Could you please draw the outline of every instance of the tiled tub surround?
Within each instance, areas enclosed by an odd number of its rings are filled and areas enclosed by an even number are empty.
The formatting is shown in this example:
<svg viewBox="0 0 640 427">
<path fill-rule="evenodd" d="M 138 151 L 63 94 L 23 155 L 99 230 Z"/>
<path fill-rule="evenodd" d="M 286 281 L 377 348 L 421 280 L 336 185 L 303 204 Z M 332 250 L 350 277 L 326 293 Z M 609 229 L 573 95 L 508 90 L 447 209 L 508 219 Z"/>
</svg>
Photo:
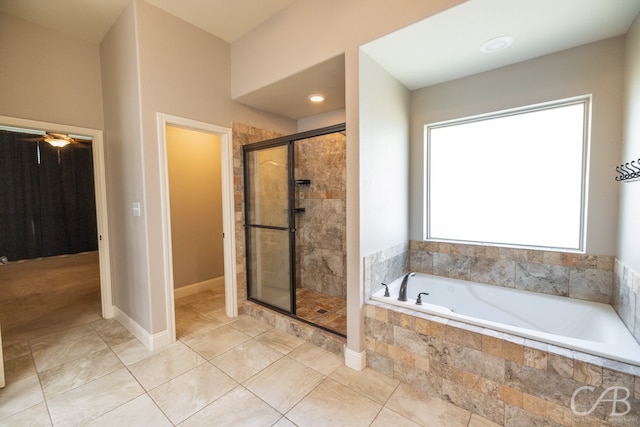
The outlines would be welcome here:
<svg viewBox="0 0 640 427">
<path fill-rule="evenodd" d="M 365 334 L 368 367 L 411 385 L 427 393 L 444 399 L 501 425 L 511 426 L 640 426 L 640 368 L 489 330 L 425 314 L 397 308 L 383 303 L 371 302 L 365 305 Z M 608 387 L 622 387 L 629 391 L 628 401 L 630 412 L 620 416 L 611 416 L 612 404 L 601 402 L 589 415 L 577 415 L 589 410 Z M 574 400 L 575 414 L 572 408 L 572 396 L 582 386 L 590 386 L 594 389 L 578 391 Z M 621 413 L 626 409 L 621 404 L 616 412 Z M 619 394 L 621 400 L 625 393 L 621 388 Z M 606 397 L 613 398 L 611 392 Z"/>
<path fill-rule="evenodd" d="M 372 300 L 437 316 L 566 348 L 634 365 L 640 366 L 640 346 L 632 336 L 611 305 L 490 285 L 414 272 L 406 287 L 407 301 L 397 300 L 403 276 L 388 284 L 389 297 L 383 288 L 372 295 Z M 419 293 L 421 300 L 420 306 L 416 303 Z"/>
<path fill-rule="evenodd" d="M 369 300 L 365 310 L 365 334 L 368 366 L 486 417 L 499 424 L 528 426 L 532 425 L 569 426 L 640 425 L 640 367 L 613 361 L 559 347 Z M 412 241 L 407 245 L 399 245 L 365 258 L 365 292 L 367 297 L 380 288 L 379 283 L 393 280 L 408 270 L 558 295 L 604 302 L 614 301 L 613 257 Z M 577 415 L 590 409 L 608 387 L 622 387 L 630 391 L 629 404 L 630 412 L 622 416 L 611 416 L 612 407 L 601 403 L 589 415 Z M 572 408 L 572 394 L 582 386 L 591 386 L 595 388 L 578 393 L 574 402 L 575 414 Z M 620 280 L 632 292 L 635 277 L 627 272 L 626 281 Z M 637 293 L 627 292 L 630 296 L 620 304 L 630 307 Z"/>
<path fill-rule="evenodd" d="M 447 277 L 530 291 L 610 304 L 613 292 L 613 271 L 614 257 L 558 252 L 432 242 L 411 241 L 409 251 L 409 266 L 410 270 Z"/>
<path fill-rule="evenodd" d="M 407 271 L 411 271 L 486 284 L 590 301 L 613 305 L 620 314 L 619 306 L 635 314 L 635 296 L 638 292 L 638 274 L 625 273 L 627 280 L 620 277 L 614 284 L 614 257 L 559 252 L 433 242 L 411 241 L 407 244 L 400 244 L 364 258 L 364 277 L 365 295 L 368 300 L 372 293 L 381 289 L 380 282 L 387 283 L 393 281 Z M 629 326 L 633 317 L 629 314 L 625 323 Z M 628 289 L 620 292 L 613 287 L 616 283 L 620 289 Z M 632 284 L 635 276 L 636 280 L 635 291 Z M 614 294 L 623 296 L 614 298 Z M 640 332 L 634 335 L 638 339 Z"/>
<path fill-rule="evenodd" d="M 616 259 L 614 269 L 614 288 L 612 304 L 629 330 L 634 336 L 637 341 L 640 342 L 640 273 L 632 269 Z"/>
</svg>

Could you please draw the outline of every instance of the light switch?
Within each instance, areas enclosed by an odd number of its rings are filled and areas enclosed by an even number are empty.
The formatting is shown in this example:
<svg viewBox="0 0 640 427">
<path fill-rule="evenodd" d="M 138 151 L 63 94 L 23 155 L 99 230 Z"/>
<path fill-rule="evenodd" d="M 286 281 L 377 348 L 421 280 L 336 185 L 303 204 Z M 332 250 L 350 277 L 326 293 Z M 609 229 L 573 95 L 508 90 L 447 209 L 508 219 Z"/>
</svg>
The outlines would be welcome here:
<svg viewBox="0 0 640 427">
<path fill-rule="evenodd" d="M 141 210 L 140 203 L 138 202 L 134 202 L 133 205 L 133 216 L 138 217 L 142 216 L 141 215 Z"/>
</svg>

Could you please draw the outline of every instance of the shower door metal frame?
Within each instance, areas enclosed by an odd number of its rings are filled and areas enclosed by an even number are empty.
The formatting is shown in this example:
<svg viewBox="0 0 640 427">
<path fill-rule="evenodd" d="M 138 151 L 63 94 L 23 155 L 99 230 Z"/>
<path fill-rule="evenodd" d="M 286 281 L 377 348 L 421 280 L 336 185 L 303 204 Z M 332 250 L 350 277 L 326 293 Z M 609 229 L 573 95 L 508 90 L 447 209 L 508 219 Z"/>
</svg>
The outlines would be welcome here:
<svg viewBox="0 0 640 427">
<path fill-rule="evenodd" d="M 245 260 L 247 287 L 247 299 L 287 315 L 292 316 L 299 320 L 332 333 L 336 332 L 296 316 L 296 234 L 295 169 L 295 162 L 294 145 L 296 141 L 338 132 L 344 132 L 346 128 L 346 123 L 339 124 L 259 142 L 243 145 L 243 180 L 244 202 L 244 222 L 243 227 L 245 231 Z M 248 167 L 247 160 L 249 152 L 288 145 L 288 215 L 290 279 L 290 304 L 291 310 L 287 311 L 255 298 L 251 297 L 251 238 L 249 228 L 256 228 L 284 230 L 288 228 L 282 227 L 261 226 L 248 223 L 248 214 L 250 210 L 248 179 Z"/>
<path fill-rule="evenodd" d="M 294 199 L 291 189 L 291 182 L 293 178 L 294 171 L 293 164 L 293 141 L 279 139 L 277 140 L 271 140 L 250 144 L 243 147 L 243 168 L 244 190 L 244 210 L 245 248 L 247 290 L 247 298 L 268 306 L 273 309 L 290 314 L 295 315 L 295 292 L 290 291 L 295 288 L 295 264 L 291 261 L 295 261 L 295 220 L 293 207 Z M 253 224 L 249 223 L 250 202 L 249 193 L 249 179 L 248 156 L 250 152 L 277 147 L 288 146 L 287 151 L 287 178 L 288 182 L 287 189 L 287 193 L 288 204 L 287 208 L 288 216 L 287 227 L 282 227 Z M 251 236 L 249 232 L 251 228 L 256 229 L 261 229 L 287 231 L 289 235 L 289 273 L 290 311 L 286 311 L 281 308 L 272 305 L 260 300 L 251 297 L 251 255 Z"/>
</svg>

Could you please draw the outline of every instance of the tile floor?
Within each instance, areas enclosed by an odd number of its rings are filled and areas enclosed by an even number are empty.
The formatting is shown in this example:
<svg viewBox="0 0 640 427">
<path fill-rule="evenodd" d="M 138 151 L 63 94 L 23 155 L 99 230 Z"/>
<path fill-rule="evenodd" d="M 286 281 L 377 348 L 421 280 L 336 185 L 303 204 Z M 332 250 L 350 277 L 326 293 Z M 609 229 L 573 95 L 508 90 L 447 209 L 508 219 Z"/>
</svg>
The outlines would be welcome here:
<svg viewBox="0 0 640 427">
<path fill-rule="evenodd" d="M 327 295 L 304 288 L 298 288 L 296 291 L 296 313 L 298 317 L 320 326 L 324 327 L 330 330 L 346 336 L 346 301 L 343 299 Z"/>
<path fill-rule="evenodd" d="M 442 400 L 425 395 L 405 384 L 369 369 L 359 372 L 347 368 L 339 357 L 247 316 L 230 319 L 224 313 L 224 297 L 220 292 L 208 291 L 176 300 L 176 311 L 178 342 L 156 351 L 148 351 L 115 320 L 96 320 L 55 333 L 12 343 L 4 348 L 7 387 L 0 390 L 0 426 L 178 426 L 474 426 L 496 426 L 487 420 Z"/>
</svg>

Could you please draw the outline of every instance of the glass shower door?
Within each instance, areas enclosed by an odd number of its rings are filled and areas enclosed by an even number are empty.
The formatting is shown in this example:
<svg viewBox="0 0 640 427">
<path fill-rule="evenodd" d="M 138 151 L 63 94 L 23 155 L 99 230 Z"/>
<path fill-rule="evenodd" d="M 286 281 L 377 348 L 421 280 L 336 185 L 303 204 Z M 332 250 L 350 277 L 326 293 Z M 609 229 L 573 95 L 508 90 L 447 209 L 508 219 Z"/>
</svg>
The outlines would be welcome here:
<svg viewBox="0 0 640 427">
<path fill-rule="evenodd" d="M 289 185 L 289 145 L 285 144 L 273 147 L 263 148 L 245 152 L 246 217 L 245 224 L 248 265 L 247 277 L 249 298 L 255 299 L 290 313 L 294 313 L 291 289 L 291 251 L 293 246 L 292 237 Z"/>
</svg>

